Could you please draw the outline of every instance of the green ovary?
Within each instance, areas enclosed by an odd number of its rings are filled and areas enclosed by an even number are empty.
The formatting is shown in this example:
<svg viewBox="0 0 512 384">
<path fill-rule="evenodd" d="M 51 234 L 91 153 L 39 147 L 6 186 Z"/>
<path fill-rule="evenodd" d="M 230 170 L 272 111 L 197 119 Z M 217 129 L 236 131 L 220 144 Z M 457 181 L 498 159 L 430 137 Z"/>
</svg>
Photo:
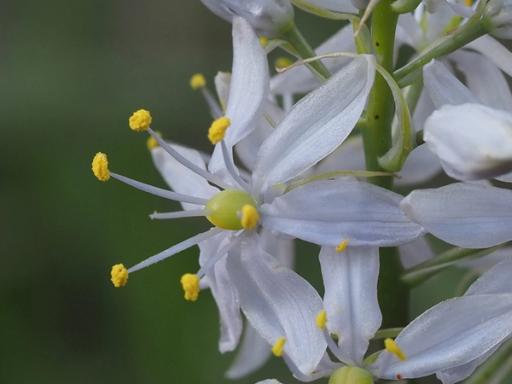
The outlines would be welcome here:
<svg viewBox="0 0 512 384">
<path fill-rule="evenodd" d="M 251 195 L 243 191 L 227 189 L 217 194 L 209 200 L 205 207 L 208 212 L 207 219 L 217 227 L 228 230 L 239 230 L 243 229 L 240 219 L 240 213 L 243 206 L 248 205 L 256 207 L 256 203 Z"/>
</svg>

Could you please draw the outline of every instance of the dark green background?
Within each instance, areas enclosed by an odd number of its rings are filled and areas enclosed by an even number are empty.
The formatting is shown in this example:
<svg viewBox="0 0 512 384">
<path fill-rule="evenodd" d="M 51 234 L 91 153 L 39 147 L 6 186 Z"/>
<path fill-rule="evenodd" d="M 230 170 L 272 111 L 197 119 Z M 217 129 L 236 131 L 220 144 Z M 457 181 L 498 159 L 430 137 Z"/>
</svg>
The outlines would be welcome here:
<svg viewBox="0 0 512 384">
<path fill-rule="evenodd" d="M 100 183 L 91 175 L 90 162 L 96 151 L 108 152 L 112 170 L 163 187 L 145 146 L 146 135 L 130 132 L 126 121 L 133 111 L 142 107 L 152 110 L 155 128 L 172 140 L 209 151 L 205 132 L 211 120 L 199 94 L 192 92 L 187 83 L 193 72 L 204 72 L 211 79 L 217 70 L 231 69 L 230 25 L 216 18 L 196 0 L 185 1 L 13 0 L 0 2 L 0 120 L 2 136 L 0 142 L 0 254 L 0 383 L 220 383 L 233 356 L 221 356 L 217 349 L 218 313 L 208 291 L 194 305 L 184 301 L 178 279 L 183 273 L 197 270 L 197 249 L 191 249 L 167 261 L 133 276 L 128 287 L 116 291 L 109 282 L 110 265 L 121 261 L 129 266 L 207 227 L 203 221 L 192 219 L 175 222 L 151 222 L 147 215 L 155 210 L 170 210 L 178 206 L 131 189 L 116 182 Z M 299 22 L 306 36 L 316 44 L 340 26 L 299 15 Z M 311 246 L 301 247 L 298 268 L 319 286 L 317 250 Z M 273 359 L 264 370 L 243 382 L 276 376 L 292 383 L 280 360 Z M 414 300 L 415 312 L 435 302 L 443 288 L 433 282 L 427 296 Z M 450 295 L 453 291 L 445 289 L 443 295 Z"/>
</svg>

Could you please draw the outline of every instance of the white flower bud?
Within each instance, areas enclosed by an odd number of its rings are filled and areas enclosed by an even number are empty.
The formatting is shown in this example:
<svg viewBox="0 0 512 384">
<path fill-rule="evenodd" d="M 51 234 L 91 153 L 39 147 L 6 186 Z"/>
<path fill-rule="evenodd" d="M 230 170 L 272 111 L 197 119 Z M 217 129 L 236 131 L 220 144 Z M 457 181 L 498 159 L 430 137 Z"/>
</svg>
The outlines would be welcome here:
<svg viewBox="0 0 512 384">
<path fill-rule="evenodd" d="M 209 9 L 220 17 L 230 22 L 234 15 L 242 17 L 248 21 L 255 30 L 267 36 L 272 37 L 277 35 L 284 30 L 286 30 L 293 24 L 294 12 L 290 0 L 246 0 L 242 1 L 238 0 L 201 0 Z"/>
<path fill-rule="evenodd" d="M 512 38 L 512 0 L 490 0 L 486 7 L 485 12 L 487 19 L 490 24 L 491 30 L 490 32 L 495 36 L 501 38 L 508 39 Z"/>
</svg>

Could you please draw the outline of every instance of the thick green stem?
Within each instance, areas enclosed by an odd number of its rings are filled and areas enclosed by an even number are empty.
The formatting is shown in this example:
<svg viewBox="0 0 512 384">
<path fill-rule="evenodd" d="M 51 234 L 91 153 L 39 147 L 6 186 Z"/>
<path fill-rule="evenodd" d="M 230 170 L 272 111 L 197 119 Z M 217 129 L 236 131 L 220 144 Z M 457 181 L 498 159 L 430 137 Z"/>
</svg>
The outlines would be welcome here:
<svg viewBox="0 0 512 384">
<path fill-rule="evenodd" d="M 424 66 L 432 60 L 448 54 L 464 46 L 470 42 L 483 35 L 487 32 L 485 21 L 480 15 L 476 14 L 464 24 L 454 32 L 435 41 L 415 58 L 403 67 L 394 72 L 394 77 L 402 87 L 412 83 Z"/>
<path fill-rule="evenodd" d="M 392 94 L 387 83 L 381 75 L 377 74 L 369 100 L 366 118 L 367 124 L 362 130 L 365 152 L 366 164 L 368 171 L 383 171 L 378 159 L 392 147 L 391 134 L 391 128 L 394 111 L 394 107 Z M 397 248 L 381 248 L 380 252 L 381 264 L 379 282 L 379 300 L 383 316 L 383 327 L 392 327 L 401 326 L 407 323 L 409 294 L 407 286 L 399 279 L 402 269 Z M 371 33 L 372 45 L 378 62 L 383 68 L 392 74 L 394 54 L 395 33 L 398 16 L 391 8 L 392 0 L 382 0 L 373 11 L 371 23 Z M 392 189 L 393 177 L 380 177 L 368 179 L 372 183 L 388 189 Z"/>
<path fill-rule="evenodd" d="M 294 25 L 281 33 L 281 38 L 286 41 L 290 45 L 292 49 L 292 53 L 296 55 L 301 59 L 307 59 L 316 56 L 315 52 L 303 36 L 298 28 Z M 330 77 L 330 73 L 328 70 L 320 60 L 316 60 L 307 63 L 307 65 L 312 71 L 316 75 L 322 80 L 325 80 Z"/>
</svg>

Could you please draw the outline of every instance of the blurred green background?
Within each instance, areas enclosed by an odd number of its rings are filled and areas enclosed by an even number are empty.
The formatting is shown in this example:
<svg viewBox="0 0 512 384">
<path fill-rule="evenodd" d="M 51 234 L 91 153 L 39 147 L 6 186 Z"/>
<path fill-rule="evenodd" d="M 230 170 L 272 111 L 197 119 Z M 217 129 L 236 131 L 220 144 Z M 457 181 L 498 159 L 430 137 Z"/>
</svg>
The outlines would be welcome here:
<svg viewBox="0 0 512 384">
<path fill-rule="evenodd" d="M 114 182 L 102 184 L 91 175 L 90 162 L 97 150 L 109 153 L 112 170 L 163 187 L 145 146 L 146 137 L 129 131 L 126 120 L 133 111 L 142 107 L 153 111 L 154 127 L 172 140 L 210 151 L 205 132 L 211 120 L 200 96 L 189 88 L 188 79 L 195 72 L 203 72 L 211 79 L 217 70 L 231 69 L 230 26 L 210 13 L 196 0 L 189 1 L 5 0 L 0 3 L 0 111 L 2 130 L 0 161 L 0 218 L 2 266 L 0 270 L 0 383 L 220 383 L 233 355 L 221 356 L 216 348 L 219 330 L 217 310 L 207 291 L 196 304 L 184 302 L 178 277 L 197 268 L 197 249 L 191 249 L 134 276 L 127 287 L 116 291 L 108 280 L 111 265 L 118 262 L 133 264 L 197 232 L 207 224 L 194 219 L 172 222 L 151 222 L 147 215 L 155 210 L 170 210 L 176 206 Z M 341 26 L 336 23 L 326 23 L 299 13 L 299 24 L 314 45 Z M 298 269 L 319 286 L 317 250 L 311 246 L 301 247 Z M 452 292 L 435 282 L 414 301 L 415 313 Z M 281 361 L 273 358 L 264 370 L 241 382 L 253 383 L 259 379 L 277 377 L 292 383 Z"/>
</svg>

